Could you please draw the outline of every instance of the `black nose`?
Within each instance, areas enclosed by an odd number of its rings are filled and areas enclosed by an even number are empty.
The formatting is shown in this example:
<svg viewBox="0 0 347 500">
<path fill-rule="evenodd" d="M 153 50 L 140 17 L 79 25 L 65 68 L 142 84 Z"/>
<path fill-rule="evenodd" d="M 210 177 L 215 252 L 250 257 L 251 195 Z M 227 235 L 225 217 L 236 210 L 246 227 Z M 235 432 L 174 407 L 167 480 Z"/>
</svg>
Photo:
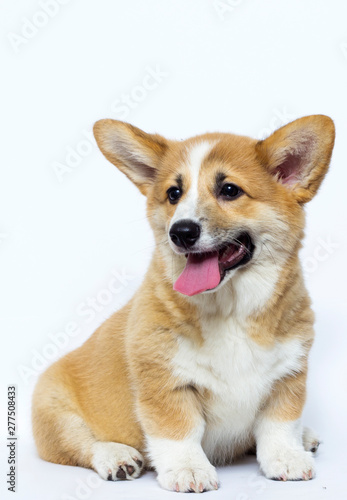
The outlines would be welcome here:
<svg viewBox="0 0 347 500">
<path fill-rule="evenodd" d="M 198 239 L 200 235 L 200 225 L 188 219 L 183 219 L 173 224 L 170 230 L 170 235 L 171 239 L 176 246 L 185 248 L 187 249 L 193 246 Z"/>
</svg>

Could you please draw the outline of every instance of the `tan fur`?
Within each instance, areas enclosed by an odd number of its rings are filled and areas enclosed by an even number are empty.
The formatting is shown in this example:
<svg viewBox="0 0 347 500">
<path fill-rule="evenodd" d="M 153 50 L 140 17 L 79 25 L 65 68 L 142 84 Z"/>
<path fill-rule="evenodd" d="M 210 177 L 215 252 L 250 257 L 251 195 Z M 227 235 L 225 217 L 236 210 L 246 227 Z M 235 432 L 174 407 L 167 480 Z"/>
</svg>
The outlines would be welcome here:
<svg viewBox="0 0 347 500">
<path fill-rule="evenodd" d="M 128 304 L 105 322 L 85 344 L 50 367 L 40 378 L 33 397 L 33 429 L 40 457 L 53 462 L 91 467 L 91 446 L 96 441 L 112 441 L 127 444 L 145 453 L 144 433 L 170 439 L 183 439 L 203 419 L 211 394 L 203 388 L 188 386 L 172 374 L 171 361 L 177 350 L 178 339 L 186 337 L 196 346 L 203 344 L 201 311 L 198 300 L 191 300 L 172 289 L 173 281 L 184 268 L 185 256 L 175 256 L 175 262 L 168 257 L 167 228 L 177 206 L 168 204 L 166 192 L 180 173 L 183 184 L 183 199 L 189 191 L 191 181 L 187 165 L 188 153 L 192 146 L 207 140 L 214 146 L 201 166 L 199 189 L 201 196 L 200 213 L 211 227 L 228 228 L 248 224 L 257 229 L 269 228 L 282 240 L 285 233 L 285 243 L 280 250 L 285 261 L 274 292 L 265 305 L 247 318 L 248 336 L 265 348 L 300 335 L 308 352 L 313 340 L 313 314 L 304 284 L 298 257 L 304 225 L 304 213 L 301 205 L 314 196 L 328 167 L 334 140 L 333 121 L 323 116 L 303 118 L 277 131 L 264 142 L 228 134 L 208 134 L 180 142 L 166 140 L 160 136 L 147 134 L 127 124 L 108 120 L 99 121 L 95 127 L 96 140 L 106 157 L 131 179 L 148 198 L 148 215 L 157 244 L 150 267 L 142 285 Z M 307 366 L 307 356 L 303 359 L 301 371 L 276 383 L 263 406 L 266 413 L 277 420 L 294 420 L 300 416 L 305 399 L 305 385 Z M 288 187 L 276 179 L 276 169 L 288 154 L 301 154 L 301 146 L 305 151 L 305 168 L 299 181 Z M 226 174 L 226 181 L 239 185 L 248 194 L 232 202 L 216 200 L 212 180 L 220 170 Z M 222 314 L 212 293 L 200 302 L 215 309 L 213 314 Z M 225 286 L 232 290 L 232 279 Z M 247 271 L 239 269 L 239 276 Z"/>
</svg>

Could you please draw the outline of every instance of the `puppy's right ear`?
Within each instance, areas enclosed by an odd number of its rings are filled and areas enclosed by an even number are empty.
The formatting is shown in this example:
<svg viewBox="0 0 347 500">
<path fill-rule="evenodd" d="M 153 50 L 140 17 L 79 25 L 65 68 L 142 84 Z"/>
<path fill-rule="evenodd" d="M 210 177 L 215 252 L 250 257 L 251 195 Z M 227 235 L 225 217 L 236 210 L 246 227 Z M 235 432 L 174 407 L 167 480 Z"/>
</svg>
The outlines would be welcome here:
<svg viewBox="0 0 347 500">
<path fill-rule="evenodd" d="M 95 138 L 100 149 L 107 159 L 115 165 L 138 187 L 142 194 L 146 195 L 149 187 L 154 181 L 156 177 L 161 157 L 163 156 L 168 146 L 167 141 L 161 136 L 154 134 L 148 134 L 137 128 L 127 123 L 110 119 L 104 119 L 96 122 L 93 129 Z"/>
</svg>

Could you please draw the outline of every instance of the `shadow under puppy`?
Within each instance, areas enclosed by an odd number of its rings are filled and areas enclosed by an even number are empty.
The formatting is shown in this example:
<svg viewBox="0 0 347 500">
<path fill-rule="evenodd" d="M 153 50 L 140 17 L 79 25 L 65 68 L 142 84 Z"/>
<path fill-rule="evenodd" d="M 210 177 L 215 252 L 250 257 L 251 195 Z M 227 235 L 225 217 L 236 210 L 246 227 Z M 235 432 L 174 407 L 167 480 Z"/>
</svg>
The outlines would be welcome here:
<svg viewBox="0 0 347 500">
<path fill-rule="evenodd" d="M 158 135 L 148 134 L 128 124 L 112 120 L 100 120 L 94 127 L 95 138 L 103 154 L 125 174 L 147 198 L 147 214 L 157 243 L 145 280 L 128 304 L 102 324 L 84 344 L 52 365 L 40 378 L 33 397 L 33 429 L 40 456 L 47 461 L 93 468 L 103 479 L 136 479 L 145 465 L 156 468 L 160 485 L 169 490 L 199 492 L 218 488 L 218 477 L 214 465 L 226 463 L 256 445 L 257 457 L 265 477 L 284 480 L 311 479 L 314 475 L 313 451 L 318 447 L 318 440 L 310 430 L 302 427 L 301 418 L 306 390 L 307 357 L 313 340 L 313 316 L 298 256 L 304 229 L 304 204 L 314 197 L 327 171 L 334 143 L 334 125 L 329 117 L 318 115 L 299 119 L 275 131 L 269 138 L 260 141 L 227 133 L 210 133 L 181 141 L 168 140 Z"/>
</svg>

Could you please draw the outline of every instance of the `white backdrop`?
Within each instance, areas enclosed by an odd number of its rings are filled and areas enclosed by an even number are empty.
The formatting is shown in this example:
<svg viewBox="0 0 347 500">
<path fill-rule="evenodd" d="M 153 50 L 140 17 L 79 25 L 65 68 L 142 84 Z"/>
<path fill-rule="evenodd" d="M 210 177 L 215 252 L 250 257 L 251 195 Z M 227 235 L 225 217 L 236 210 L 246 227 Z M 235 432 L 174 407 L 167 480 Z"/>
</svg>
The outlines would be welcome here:
<svg viewBox="0 0 347 500">
<path fill-rule="evenodd" d="M 261 138 L 290 120 L 309 114 L 327 114 L 334 119 L 338 134 L 331 169 L 316 199 L 309 204 L 303 263 L 316 314 L 316 340 L 310 360 L 309 391 L 304 420 L 318 430 L 325 441 L 317 458 L 318 478 L 308 483 L 276 483 L 263 479 L 253 458 L 220 470 L 222 489 L 208 495 L 226 499 L 271 498 L 345 498 L 343 482 L 346 471 L 346 395 L 347 383 L 346 352 L 346 238 L 347 30 L 347 4 L 342 0 L 242 0 L 3 0 L 0 5 L 1 53 L 0 106 L 1 147 L 0 224 L 1 389 L 0 396 L 0 497 L 12 498 L 7 491 L 6 402 L 7 384 L 18 385 L 18 478 L 16 499 L 34 499 L 165 498 L 172 494 L 159 490 L 152 473 L 132 483 L 99 483 L 91 471 L 48 464 L 38 460 L 31 436 L 29 399 L 38 376 L 49 363 L 85 341 L 94 328 L 130 297 L 140 282 L 150 258 L 154 242 L 144 213 L 144 197 L 99 153 L 91 136 L 92 123 L 101 118 L 124 119 L 143 129 L 177 139 L 209 131 L 228 131 Z M 109 290 L 110 279 L 117 283 L 117 292 Z"/>
</svg>

